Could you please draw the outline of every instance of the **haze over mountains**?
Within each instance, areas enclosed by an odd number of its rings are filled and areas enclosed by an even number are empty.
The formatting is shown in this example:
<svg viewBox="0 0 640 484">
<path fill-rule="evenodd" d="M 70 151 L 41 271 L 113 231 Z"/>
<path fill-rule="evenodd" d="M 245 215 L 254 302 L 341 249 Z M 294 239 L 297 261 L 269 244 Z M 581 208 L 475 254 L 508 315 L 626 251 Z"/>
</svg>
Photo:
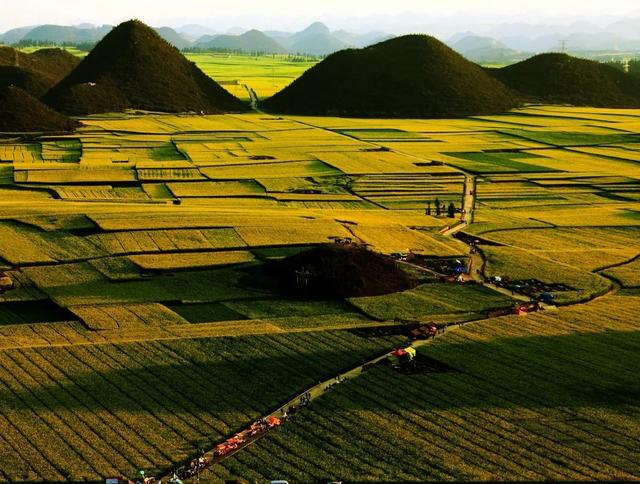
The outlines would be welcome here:
<svg viewBox="0 0 640 484">
<path fill-rule="evenodd" d="M 252 52 L 306 54 L 323 56 L 345 48 L 367 46 L 394 36 L 413 32 L 436 32 L 436 36 L 474 62 L 499 63 L 513 63 L 541 52 L 564 51 L 588 57 L 600 58 L 595 54 L 614 56 L 618 53 L 640 53 L 640 18 L 611 18 L 610 22 L 598 25 L 593 21 L 576 21 L 566 24 L 551 21 L 539 23 L 518 21 L 497 23 L 493 25 L 480 23 L 453 35 L 441 33 L 445 30 L 426 22 L 422 27 L 408 26 L 404 29 L 396 26 L 387 31 L 383 28 L 357 33 L 341 29 L 332 31 L 324 23 L 316 22 L 297 32 L 235 27 L 231 29 L 223 30 L 197 24 L 190 24 L 177 27 L 164 26 L 155 28 L 163 38 L 180 49 L 195 48 Z M 80 24 L 75 26 L 53 25 L 40 25 L 14 28 L 0 35 L 0 44 L 32 43 L 37 44 L 95 44 L 111 30 L 111 25 Z"/>
<path fill-rule="evenodd" d="M 162 38 L 179 49 L 187 48 L 269 53 L 283 54 L 287 53 L 323 56 L 348 47 L 361 47 L 393 37 L 383 32 L 370 32 L 362 34 L 351 33 L 343 30 L 332 32 L 324 23 L 316 22 L 301 31 L 292 33 L 272 31 L 264 32 L 254 29 L 246 31 L 238 29 L 222 34 L 202 26 L 192 25 L 176 29 L 169 27 L 154 28 Z M 113 27 L 108 25 L 98 26 L 86 25 L 72 26 L 42 25 L 34 27 L 22 27 L 10 30 L 0 36 L 0 44 L 50 44 L 54 45 L 71 44 L 90 44 L 99 42 Z"/>
<path fill-rule="evenodd" d="M 528 102 L 616 108 L 640 108 L 640 77 L 617 67 L 560 53 L 544 53 L 499 69 L 482 68 L 434 37 L 414 34 L 396 37 L 362 48 L 344 48 L 321 61 L 288 86 L 260 105 L 269 112 L 286 114 L 394 118 L 453 118 L 501 113 Z M 12 128 L 27 131 L 62 131 L 75 124 L 57 112 L 75 116 L 122 111 L 130 109 L 176 113 L 189 112 L 212 114 L 247 111 L 249 107 L 220 86 L 160 35 L 158 30 L 132 19 L 111 29 L 82 60 L 63 49 L 47 48 L 28 54 L 11 47 L 0 47 L 0 82 L 4 105 L 0 111 L 0 121 L 6 130 Z M 504 45 L 489 38 L 463 35 L 454 42 L 462 52 L 500 50 L 513 54 Z M 294 46 L 317 37 L 325 39 L 335 37 L 323 24 L 314 24 L 304 31 L 285 37 L 288 44 Z M 206 40 L 234 49 L 254 39 L 265 40 L 262 32 L 250 31 L 239 35 L 215 36 Z"/>
</svg>

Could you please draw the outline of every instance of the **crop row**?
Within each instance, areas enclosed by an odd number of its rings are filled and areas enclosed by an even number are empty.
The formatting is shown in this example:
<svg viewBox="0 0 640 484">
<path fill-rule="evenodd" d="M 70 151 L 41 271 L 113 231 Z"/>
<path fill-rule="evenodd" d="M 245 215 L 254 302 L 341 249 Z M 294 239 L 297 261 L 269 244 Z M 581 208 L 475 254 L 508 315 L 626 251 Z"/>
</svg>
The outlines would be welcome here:
<svg viewBox="0 0 640 484">
<path fill-rule="evenodd" d="M 288 426 L 211 470 L 217 478 L 316 480 L 444 480 L 540 480 L 631 479 L 639 473 L 640 426 L 637 422 L 640 408 L 616 390 L 636 385 L 639 342 L 636 332 L 626 331 L 632 324 L 623 316 L 605 313 L 607 305 L 600 301 L 551 316 L 501 319 L 474 324 L 461 331 L 449 333 L 421 352 L 453 366 L 454 372 L 405 376 L 390 369 L 375 369 L 318 400 Z M 614 307 L 631 305 L 631 311 L 640 304 L 635 298 L 611 297 L 609 301 Z M 598 321 L 584 331 L 580 329 L 583 320 Z"/>
<path fill-rule="evenodd" d="M 0 478 L 10 480 L 95 480 L 114 474 L 134 475 L 141 468 L 153 471 L 164 469 L 196 452 L 199 446 L 205 446 L 244 425 L 306 387 L 393 345 L 392 338 L 365 339 L 346 333 L 319 333 L 263 337 L 204 339 L 117 345 L 99 345 L 51 349 L 5 350 L 0 365 L 0 453 L 18 457 L 0 460 Z"/>
</svg>

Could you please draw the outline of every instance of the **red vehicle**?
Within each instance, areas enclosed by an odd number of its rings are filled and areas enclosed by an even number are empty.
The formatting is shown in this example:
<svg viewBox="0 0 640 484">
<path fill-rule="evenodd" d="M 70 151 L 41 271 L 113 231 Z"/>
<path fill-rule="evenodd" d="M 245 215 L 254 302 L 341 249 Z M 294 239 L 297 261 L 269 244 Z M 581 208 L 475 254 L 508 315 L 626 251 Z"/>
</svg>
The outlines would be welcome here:
<svg viewBox="0 0 640 484">
<path fill-rule="evenodd" d="M 514 307 L 514 314 L 521 316 L 536 312 L 540 310 L 540 306 L 538 302 L 533 302 L 528 304 L 519 304 Z"/>
<path fill-rule="evenodd" d="M 268 419 L 268 424 L 269 428 L 272 428 L 277 427 L 281 425 L 281 423 L 280 419 L 274 416 L 270 416 Z"/>
<path fill-rule="evenodd" d="M 438 327 L 434 324 L 429 324 L 431 325 L 422 326 L 416 329 L 411 332 L 411 338 L 415 340 L 418 339 L 424 339 L 433 338 L 437 335 Z"/>
</svg>

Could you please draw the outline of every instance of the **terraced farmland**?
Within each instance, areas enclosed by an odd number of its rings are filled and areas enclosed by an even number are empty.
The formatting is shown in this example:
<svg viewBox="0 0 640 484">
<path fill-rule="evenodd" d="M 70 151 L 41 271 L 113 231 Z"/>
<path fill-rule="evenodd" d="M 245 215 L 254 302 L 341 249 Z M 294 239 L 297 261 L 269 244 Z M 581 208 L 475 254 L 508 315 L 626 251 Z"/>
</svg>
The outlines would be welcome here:
<svg viewBox="0 0 640 484">
<path fill-rule="evenodd" d="M 531 107 L 505 115 L 453 120 L 392 120 L 269 116 L 261 113 L 219 116 L 171 115 L 133 113 L 87 117 L 74 136 L 0 140 L 0 272 L 6 272 L 15 286 L 0 295 L 0 481 L 97 479 L 121 473 L 131 477 L 141 468 L 159 476 L 272 411 L 317 382 L 373 358 L 404 342 L 408 329 L 422 324 L 451 325 L 467 323 L 461 331 L 447 333 L 419 351 L 452 371 L 408 376 L 380 366 L 317 400 L 285 427 L 210 469 L 205 479 L 376 480 L 472 479 L 627 479 L 638 476 L 636 392 L 640 383 L 631 368 L 637 358 L 640 215 L 640 170 L 636 157 L 640 112 L 558 107 Z M 416 279 L 410 289 L 399 293 L 325 301 L 287 298 L 268 275 L 280 260 L 321 244 L 356 245 L 396 260 L 395 267 Z M 529 287 L 552 288 L 556 308 L 524 317 L 497 317 L 528 298 Z M 486 283 L 491 276 L 513 282 L 511 291 Z M 467 270 L 466 283 L 455 283 L 457 266 Z"/>
</svg>

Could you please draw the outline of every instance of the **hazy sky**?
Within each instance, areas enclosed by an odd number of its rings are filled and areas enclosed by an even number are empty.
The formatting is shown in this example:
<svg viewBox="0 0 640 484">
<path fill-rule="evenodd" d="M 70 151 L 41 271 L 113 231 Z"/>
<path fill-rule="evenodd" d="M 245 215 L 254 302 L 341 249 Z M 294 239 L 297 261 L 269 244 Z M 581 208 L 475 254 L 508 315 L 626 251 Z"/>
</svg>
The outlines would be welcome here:
<svg viewBox="0 0 640 484">
<path fill-rule="evenodd" d="M 505 21 L 517 21 L 567 23 L 580 19 L 597 23 L 630 15 L 640 16 L 640 2 L 636 0 L 396 0 L 244 0 L 240 1 L 218 0 L 0 0 L 5 5 L 0 22 L 0 32 L 18 26 L 48 23 L 61 24 L 75 24 L 85 22 L 100 24 L 112 24 L 131 18 L 138 18 L 155 26 L 165 25 L 178 26 L 190 23 L 198 23 L 223 31 L 232 27 L 272 29 L 297 29 L 314 20 L 326 21 L 333 28 L 348 28 L 355 31 L 374 29 L 393 31 L 421 29 L 450 29 L 467 30 L 476 24 L 485 26 L 498 24 Z"/>
</svg>

